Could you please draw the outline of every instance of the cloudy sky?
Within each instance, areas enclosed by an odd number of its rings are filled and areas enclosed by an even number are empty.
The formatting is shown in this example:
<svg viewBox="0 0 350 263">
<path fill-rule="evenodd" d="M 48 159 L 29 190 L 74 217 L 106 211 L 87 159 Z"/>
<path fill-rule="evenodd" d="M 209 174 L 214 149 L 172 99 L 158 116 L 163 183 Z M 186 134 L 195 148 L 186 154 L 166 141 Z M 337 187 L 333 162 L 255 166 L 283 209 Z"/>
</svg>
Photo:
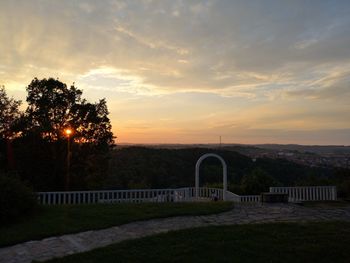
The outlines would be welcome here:
<svg viewBox="0 0 350 263">
<path fill-rule="evenodd" d="M 75 83 L 91 102 L 106 97 L 114 132 L 118 138 L 117 142 L 144 143 L 217 143 L 220 135 L 224 143 L 288 143 L 311 144 L 350 144 L 350 1 L 315 1 L 223 0 L 200 1 L 182 0 L 87 1 L 57 0 L 0 0 L 0 84 L 4 85 L 9 94 L 25 101 L 25 88 L 34 77 L 42 78 L 55 77 L 68 84 Z"/>
</svg>

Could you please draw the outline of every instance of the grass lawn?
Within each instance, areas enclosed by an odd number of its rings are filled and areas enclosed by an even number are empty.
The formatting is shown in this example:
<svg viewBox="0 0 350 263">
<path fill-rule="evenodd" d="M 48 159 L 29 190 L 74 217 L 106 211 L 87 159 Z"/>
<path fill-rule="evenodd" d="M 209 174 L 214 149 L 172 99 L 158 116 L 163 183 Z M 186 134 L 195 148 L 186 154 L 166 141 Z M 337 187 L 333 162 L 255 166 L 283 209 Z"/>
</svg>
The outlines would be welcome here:
<svg viewBox="0 0 350 263">
<path fill-rule="evenodd" d="M 226 211 L 232 208 L 234 204 L 227 202 L 209 202 L 205 203 L 156 203 L 128 204 L 109 204 L 50 206 L 42 206 L 35 215 L 26 217 L 20 222 L 0 227 L 0 247 L 18 243 L 25 241 L 40 239 L 46 237 L 90 230 L 100 229 L 123 224 L 134 221 L 182 215 L 194 215 L 216 213 Z"/>
<path fill-rule="evenodd" d="M 350 222 L 330 222 L 328 223 L 291 223 L 227 226 L 198 228 L 167 233 L 135 240 L 126 241 L 103 248 L 98 249 L 85 253 L 68 256 L 60 259 L 55 259 L 47 262 L 54 263 L 71 263 L 82 262 L 86 263 L 99 262 L 150 262 L 154 263 L 159 262 L 253 262 L 307 262 L 328 263 L 349 262 L 350 236 Z"/>
</svg>

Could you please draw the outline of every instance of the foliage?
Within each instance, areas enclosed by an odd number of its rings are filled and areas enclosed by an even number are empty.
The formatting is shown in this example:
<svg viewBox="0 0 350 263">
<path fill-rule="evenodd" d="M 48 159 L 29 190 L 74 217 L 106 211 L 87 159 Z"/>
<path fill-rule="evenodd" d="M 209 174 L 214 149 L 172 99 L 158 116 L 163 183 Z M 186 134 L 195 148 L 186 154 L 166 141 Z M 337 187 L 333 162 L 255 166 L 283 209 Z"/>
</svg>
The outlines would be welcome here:
<svg viewBox="0 0 350 263">
<path fill-rule="evenodd" d="M 4 172 L 13 168 L 14 164 L 13 154 L 13 150 L 11 142 L 13 138 L 14 138 L 18 135 L 15 128 L 18 123 L 20 118 L 20 114 L 19 107 L 21 105 L 21 101 L 13 99 L 8 97 L 4 87 L 0 85 L 0 171 Z"/>
<path fill-rule="evenodd" d="M 114 145 L 114 139 L 111 129 L 106 100 L 102 99 L 95 103 L 91 103 L 82 98 L 82 91 L 73 85 L 69 87 L 61 81 L 52 78 L 39 80 L 35 77 L 27 87 L 27 99 L 28 106 L 24 113 L 19 112 L 20 101 L 8 98 L 4 88 L 0 86 L 0 105 L 1 109 L 0 118 L 0 158 L 1 170 L 15 170 L 23 180 L 30 182 L 36 191 L 64 190 L 68 172 L 70 171 L 71 184 L 69 184 L 69 189 L 81 190 L 100 186 L 107 174 L 110 148 Z M 63 131 L 69 127 L 75 132 L 67 138 Z"/>
<path fill-rule="evenodd" d="M 104 181 L 108 175 L 109 164 L 111 156 L 109 151 L 98 150 L 94 147 L 88 144 L 74 144 L 72 148 L 72 152 L 71 179 L 71 189 L 101 189 Z"/>
<path fill-rule="evenodd" d="M 13 144 L 17 163 L 17 170 L 22 179 L 31 183 L 36 191 L 47 191 L 64 190 L 64 179 L 66 172 L 66 167 L 67 143 L 63 141 L 50 142 L 41 138 L 39 134 L 31 134 L 30 136 L 22 137 L 15 140 Z"/>
<path fill-rule="evenodd" d="M 69 127 L 74 130 L 74 140 L 78 142 L 84 143 L 88 142 L 100 145 L 105 144 L 109 145 L 113 143 L 113 135 L 111 131 L 111 125 L 108 116 L 108 111 L 105 98 L 96 103 L 90 103 L 81 97 L 83 92 L 73 85 L 68 88 L 66 84 L 52 78 L 39 80 L 40 79 L 34 78 L 27 88 L 28 95 L 27 98 L 28 107 L 26 111 L 26 124 L 25 131 L 39 133 L 42 137 L 52 141 L 58 140 L 65 136 L 63 132 L 65 128 Z"/>
<path fill-rule="evenodd" d="M 350 170 L 348 169 L 342 169 L 340 168 L 336 170 L 334 175 L 333 178 L 332 178 L 336 185 L 337 186 L 338 196 L 342 198 L 350 199 Z"/>
<path fill-rule="evenodd" d="M 10 138 L 14 135 L 13 128 L 14 125 L 19 118 L 20 116 L 19 106 L 21 105 L 21 101 L 10 98 L 7 95 L 4 86 L 0 86 L 0 139 L 9 138 Z"/>
<path fill-rule="evenodd" d="M 43 139 L 35 134 L 21 138 L 18 138 L 14 143 L 15 154 L 17 163 L 17 169 L 22 178 L 32 184 L 36 191 L 52 191 L 65 190 L 65 178 L 67 170 L 67 142 L 62 140 L 51 142 Z M 95 146 L 88 143 L 81 144 L 79 143 L 71 143 L 71 149 L 70 180 L 70 185 L 69 189 L 74 190 L 95 189 L 100 188 L 102 183 L 106 177 L 108 172 L 110 153 Z"/>
<path fill-rule="evenodd" d="M 339 222 L 317 223 L 313 222 L 304 224 L 293 223 L 283 224 L 279 223 L 224 226 L 213 226 L 177 231 L 126 241 L 90 251 L 51 260 L 48 262 L 57 263 L 84 262 L 88 263 L 97 262 L 116 262 L 116 258 L 121 262 L 235 262 L 239 263 L 262 262 L 281 262 L 292 263 L 297 262 L 340 263 L 349 261 L 350 227 L 350 222 Z"/>
<path fill-rule="evenodd" d="M 259 167 L 272 177 L 278 182 L 285 186 L 294 186 L 303 179 L 307 176 L 312 174 L 316 174 L 323 177 L 328 177 L 333 173 L 329 169 L 313 167 L 310 167 L 302 165 L 283 159 L 258 158 L 255 163 L 255 167 Z"/>
<path fill-rule="evenodd" d="M 103 228 L 124 224 L 135 221 L 157 218 L 185 215 L 201 215 L 224 212 L 232 208 L 232 204 L 227 202 L 211 202 L 209 203 L 147 203 L 135 204 L 131 203 L 117 204 L 102 204 L 53 206 L 49 207 L 42 206 L 40 211 L 32 216 L 8 226 L 0 228 L 0 247 L 30 240 L 40 239 L 46 237 Z"/>
<path fill-rule="evenodd" d="M 222 156 L 226 161 L 228 165 L 228 182 L 239 182 L 241 177 L 251 168 L 252 161 L 247 157 L 231 151 L 221 151 L 210 149 L 195 148 L 187 149 L 158 149 L 139 147 L 128 147 L 114 150 L 111 157 L 110 169 L 110 173 L 104 184 L 106 188 L 125 189 L 136 188 L 169 188 L 189 186 L 194 185 L 195 164 L 200 156 L 209 152 L 215 152 Z M 209 158 L 202 162 L 200 170 L 200 185 L 205 185 L 215 183 L 222 183 L 222 169 L 220 161 L 215 158 Z"/>
<path fill-rule="evenodd" d="M 275 186 L 278 184 L 274 179 L 274 178 L 269 175 L 263 170 L 260 168 L 254 168 L 250 173 L 246 175 L 242 178 L 241 185 L 242 191 L 246 194 L 252 194 L 254 195 L 269 191 L 269 187 Z"/>
<path fill-rule="evenodd" d="M 13 221 L 18 220 L 26 216 L 35 210 L 36 206 L 36 200 L 31 190 L 26 186 L 19 180 L 10 176 L 0 175 L 0 223 L 8 223 Z"/>
<path fill-rule="evenodd" d="M 0 172 L 5 172 L 6 170 L 7 155 L 6 153 L 7 149 L 6 140 L 2 139 L 0 139 Z"/>
<path fill-rule="evenodd" d="M 103 183 L 104 188 L 119 189 L 142 188 L 167 188 L 189 186 L 193 186 L 196 161 L 204 154 L 210 152 L 216 153 L 223 157 L 227 164 L 228 174 L 228 185 L 230 190 L 238 194 L 259 193 L 259 191 L 266 191 L 271 186 L 292 186 L 313 174 L 319 175 L 323 178 L 330 179 L 332 175 L 331 171 L 321 168 L 311 168 L 280 159 L 275 160 L 267 159 L 257 159 L 255 163 L 249 158 L 233 151 L 198 148 L 174 149 L 162 149 L 139 147 L 125 147 L 113 151 L 111 157 L 109 174 Z M 222 187 L 222 169 L 220 161 L 215 158 L 208 158 L 203 161 L 200 170 L 200 186 L 211 186 Z M 250 185 L 254 186 L 255 189 L 250 189 Z"/>
<path fill-rule="evenodd" d="M 326 177 L 318 174 L 312 173 L 307 173 L 309 174 L 305 174 L 305 176 L 296 181 L 296 185 L 299 186 L 314 186 L 331 185 L 335 183 L 331 181 L 329 177 Z"/>
</svg>

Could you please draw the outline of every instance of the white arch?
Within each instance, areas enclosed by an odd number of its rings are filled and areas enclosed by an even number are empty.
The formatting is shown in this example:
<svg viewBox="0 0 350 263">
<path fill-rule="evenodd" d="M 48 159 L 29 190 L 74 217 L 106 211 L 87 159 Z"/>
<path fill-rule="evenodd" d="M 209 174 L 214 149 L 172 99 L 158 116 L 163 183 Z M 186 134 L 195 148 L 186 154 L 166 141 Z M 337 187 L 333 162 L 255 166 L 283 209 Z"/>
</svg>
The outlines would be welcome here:
<svg viewBox="0 0 350 263">
<path fill-rule="evenodd" d="M 201 164 L 203 160 L 209 157 L 214 157 L 220 160 L 222 164 L 223 170 L 223 200 L 226 201 L 227 182 L 227 166 L 223 158 L 220 156 L 216 154 L 212 153 L 208 153 L 201 156 L 198 160 L 195 167 L 195 194 L 197 199 L 199 196 L 199 169 Z"/>
</svg>

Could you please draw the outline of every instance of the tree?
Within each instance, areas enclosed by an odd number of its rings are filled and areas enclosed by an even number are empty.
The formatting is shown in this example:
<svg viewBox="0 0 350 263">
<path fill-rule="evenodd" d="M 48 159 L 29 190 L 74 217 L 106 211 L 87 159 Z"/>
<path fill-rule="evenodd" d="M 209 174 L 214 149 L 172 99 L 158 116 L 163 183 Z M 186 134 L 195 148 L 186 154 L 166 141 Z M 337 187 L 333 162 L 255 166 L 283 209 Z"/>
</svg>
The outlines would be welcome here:
<svg viewBox="0 0 350 263">
<path fill-rule="evenodd" d="M 81 143 L 88 143 L 98 145 L 106 145 L 108 146 L 113 144 L 113 134 L 111 131 L 111 125 L 108 116 L 108 111 L 105 98 L 96 103 L 90 103 L 81 97 L 83 92 L 73 85 L 68 88 L 67 85 L 54 78 L 38 80 L 40 79 L 34 78 L 27 88 L 28 95 L 27 98 L 28 107 L 26 111 L 26 122 L 24 133 L 31 133 L 40 134 L 41 137 L 51 142 L 63 139 L 64 135 L 63 130 L 68 127 L 74 129 L 74 141 Z"/>
<path fill-rule="evenodd" d="M 50 78 L 46 79 L 40 79 L 34 78 L 26 88 L 28 93 L 26 100 L 28 104 L 26 111 L 21 117 L 17 128 L 21 135 L 13 142 L 16 159 L 16 168 L 22 179 L 31 183 L 35 189 L 40 191 L 61 190 L 67 186 L 71 189 L 85 189 L 105 176 L 109 159 L 109 150 L 114 143 L 106 100 L 102 99 L 95 103 L 91 103 L 81 97 L 83 92 L 73 85 L 69 86 L 57 79 Z M 65 128 L 71 128 L 74 132 L 67 138 L 64 132 Z"/>
<path fill-rule="evenodd" d="M 16 133 L 14 128 L 20 117 L 19 105 L 21 105 L 21 101 L 10 98 L 7 95 L 4 86 L 0 86 L 0 165 L 0 169 L 4 169 L 11 170 L 14 168 L 14 164 L 13 149 L 11 140 L 15 137 Z"/>
<path fill-rule="evenodd" d="M 260 168 L 255 168 L 248 174 L 244 176 L 243 176 L 241 184 L 242 189 L 245 194 L 259 194 L 263 192 L 267 192 L 269 189 L 269 187 L 276 186 L 277 184 L 273 177 L 272 177 L 263 170 Z"/>
<path fill-rule="evenodd" d="M 19 106 L 21 105 L 21 101 L 10 98 L 7 95 L 4 86 L 0 86 L 0 139 L 8 139 L 14 136 L 13 126 L 19 118 L 20 116 Z"/>
</svg>

